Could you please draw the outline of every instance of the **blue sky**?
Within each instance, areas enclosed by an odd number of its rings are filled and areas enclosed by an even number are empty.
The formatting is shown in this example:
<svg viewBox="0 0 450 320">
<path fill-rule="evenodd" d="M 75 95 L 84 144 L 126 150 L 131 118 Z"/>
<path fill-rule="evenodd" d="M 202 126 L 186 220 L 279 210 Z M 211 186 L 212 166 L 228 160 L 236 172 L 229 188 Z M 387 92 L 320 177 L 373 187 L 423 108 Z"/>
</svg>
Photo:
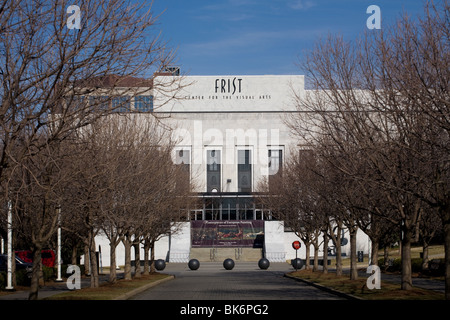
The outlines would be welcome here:
<svg viewBox="0 0 450 320">
<path fill-rule="evenodd" d="M 177 59 L 176 64 L 180 66 L 182 73 L 190 75 L 222 75 L 303 74 L 296 64 L 303 54 L 305 50 L 309 50 L 318 39 L 332 33 L 342 34 L 346 39 L 354 39 L 367 28 L 366 21 L 370 15 L 365 12 L 369 5 L 378 5 L 381 10 L 382 26 L 393 21 L 404 10 L 414 16 L 423 13 L 423 2 L 419 0 L 342 0 L 338 1 L 324 0 L 154 0 L 153 8 L 155 13 L 162 13 L 157 27 L 161 29 L 162 37 L 172 47 L 177 49 Z"/>
</svg>

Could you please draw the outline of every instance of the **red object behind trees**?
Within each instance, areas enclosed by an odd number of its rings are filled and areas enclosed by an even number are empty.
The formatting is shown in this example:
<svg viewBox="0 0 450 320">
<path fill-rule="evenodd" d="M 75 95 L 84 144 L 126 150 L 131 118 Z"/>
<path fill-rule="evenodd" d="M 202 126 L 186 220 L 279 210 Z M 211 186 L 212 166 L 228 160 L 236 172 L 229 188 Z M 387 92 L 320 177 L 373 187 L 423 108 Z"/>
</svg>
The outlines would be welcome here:
<svg viewBox="0 0 450 320">
<path fill-rule="evenodd" d="M 50 267 L 54 267 L 55 265 L 55 254 L 53 250 L 42 250 L 41 254 L 42 264 L 45 266 Z M 24 261 L 30 263 L 32 263 L 32 254 L 31 250 L 21 250 L 15 252 L 18 257 Z"/>
</svg>

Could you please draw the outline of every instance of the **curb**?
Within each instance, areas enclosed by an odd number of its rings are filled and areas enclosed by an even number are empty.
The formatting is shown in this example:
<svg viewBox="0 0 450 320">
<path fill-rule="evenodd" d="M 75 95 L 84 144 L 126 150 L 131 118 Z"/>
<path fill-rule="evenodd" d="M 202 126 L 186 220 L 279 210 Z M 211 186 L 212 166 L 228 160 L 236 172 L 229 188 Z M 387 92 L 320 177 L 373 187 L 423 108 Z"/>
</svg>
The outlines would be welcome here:
<svg viewBox="0 0 450 320">
<path fill-rule="evenodd" d="M 285 273 L 284 277 L 285 277 L 310 285 L 322 290 L 339 296 L 345 298 L 349 300 L 364 300 L 362 298 L 333 289 L 328 287 L 323 286 L 319 284 L 303 279 L 296 277 L 291 276 Z"/>
<path fill-rule="evenodd" d="M 112 300 L 126 300 L 150 288 L 154 286 L 158 285 L 167 281 L 172 280 L 176 278 L 172 275 L 160 280 L 158 280 L 156 281 L 141 287 L 135 289 L 122 295 L 115 298 Z"/>
</svg>

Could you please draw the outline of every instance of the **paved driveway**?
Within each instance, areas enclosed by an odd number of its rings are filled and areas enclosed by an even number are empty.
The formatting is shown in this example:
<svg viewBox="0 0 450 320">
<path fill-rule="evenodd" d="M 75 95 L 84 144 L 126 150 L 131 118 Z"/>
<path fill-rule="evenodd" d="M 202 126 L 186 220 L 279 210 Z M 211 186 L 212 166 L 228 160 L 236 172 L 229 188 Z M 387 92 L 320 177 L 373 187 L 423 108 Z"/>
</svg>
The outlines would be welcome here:
<svg viewBox="0 0 450 320">
<path fill-rule="evenodd" d="M 175 279 L 161 284 L 133 297 L 132 300 L 338 300 L 342 298 L 303 283 L 282 276 L 293 269 L 288 263 L 271 263 L 268 270 L 261 270 L 255 262 L 237 262 L 232 270 L 225 270 L 222 263 L 202 262 L 198 270 L 190 270 L 186 264 L 180 263 L 169 263 L 162 272 L 174 275 Z"/>
</svg>

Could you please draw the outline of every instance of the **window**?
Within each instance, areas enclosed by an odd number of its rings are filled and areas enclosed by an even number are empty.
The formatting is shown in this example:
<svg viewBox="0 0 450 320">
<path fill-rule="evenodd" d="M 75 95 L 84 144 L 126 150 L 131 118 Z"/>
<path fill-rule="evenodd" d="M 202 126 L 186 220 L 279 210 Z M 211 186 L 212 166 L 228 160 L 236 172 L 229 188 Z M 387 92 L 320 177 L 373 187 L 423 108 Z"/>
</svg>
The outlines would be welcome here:
<svg viewBox="0 0 450 320">
<path fill-rule="evenodd" d="M 282 166 L 282 150 L 269 150 L 268 153 L 268 171 L 270 176 L 275 176 L 273 175 L 281 174 Z"/>
<path fill-rule="evenodd" d="M 282 173 L 282 150 L 269 150 L 268 153 L 268 170 L 269 178 L 268 176 L 269 186 L 269 190 L 270 190 L 274 188 L 277 189 L 275 185 L 277 180 L 281 177 Z"/>
<path fill-rule="evenodd" d="M 112 107 L 114 111 L 119 112 L 126 112 L 130 110 L 130 102 L 129 97 L 125 96 L 121 96 L 123 97 L 114 97 L 112 100 Z"/>
<path fill-rule="evenodd" d="M 89 105 L 94 109 L 103 110 L 107 110 L 109 107 L 109 97 L 107 96 L 89 96 Z"/>
<path fill-rule="evenodd" d="M 252 190 L 251 159 L 251 154 L 250 150 L 238 150 L 238 192 L 251 192 Z"/>
<path fill-rule="evenodd" d="M 213 192 L 211 191 L 221 192 L 221 177 L 220 173 L 221 169 L 220 160 L 220 150 L 207 150 L 207 192 Z"/>
<path fill-rule="evenodd" d="M 180 150 L 176 150 L 176 164 L 183 165 L 189 165 L 190 163 L 190 151 L 188 150 L 178 149 Z"/>
<path fill-rule="evenodd" d="M 85 96 L 79 95 L 75 95 L 73 96 L 64 98 L 65 103 L 65 107 L 74 110 L 83 110 L 85 107 L 86 109 L 86 104 L 88 101 Z"/>
<path fill-rule="evenodd" d="M 175 162 L 178 167 L 179 165 L 180 171 L 180 178 L 177 182 L 177 188 L 179 192 L 184 192 L 189 191 L 190 187 L 190 152 L 189 150 L 185 150 L 179 149 L 181 150 L 176 150 L 175 158 Z"/>
<path fill-rule="evenodd" d="M 136 96 L 135 99 L 135 110 L 141 112 L 152 112 L 153 110 L 153 96 Z"/>
</svg>

